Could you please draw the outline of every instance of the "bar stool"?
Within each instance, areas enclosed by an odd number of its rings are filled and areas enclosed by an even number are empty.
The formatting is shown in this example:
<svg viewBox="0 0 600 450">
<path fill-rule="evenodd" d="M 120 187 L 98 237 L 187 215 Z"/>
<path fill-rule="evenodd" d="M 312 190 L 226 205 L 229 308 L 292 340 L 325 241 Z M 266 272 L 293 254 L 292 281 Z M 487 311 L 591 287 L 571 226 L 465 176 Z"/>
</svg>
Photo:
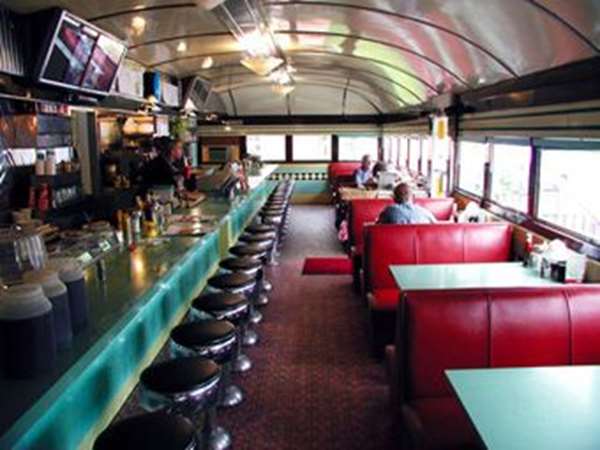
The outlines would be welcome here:
<svg viewBox="0 0 600 450">
<path fill-rule="evenodd" d="M 222 373 L 219 405 L 225 407 L 232 407 L 241 403 L 244 397 L 242 389 L 231 382 L 231 365 L 236 349 L 237 335 L 235 325 L 225 320 L 210 319 L 181 324 L 172 330 L 170 336 L 171 355 L 176 358 L 180 357 L 201 356 L 212 360 L 221 365 Z"/>
<path fill-rule="evenodd" d="M 276 265 L 276 256 L 275 256 L 277 245 L 278 240 L 277 233 L 273 232 L 253 233 L 246 232 L 240 236 L 239 241 L 241 243 L 247 245 L 255 244 L 267 247 L 267 254 L 264 262 L 268 265 Z"/>
<path fill-rule="evenodd" d="M 162 409 L 175 414 L 183 414 L 195 423 L 198 413 L 205 413 L 204 425 L 202 431 L 203 441 L 210 450 L 222 450 L 231 446 L 231 435 L 223 428 L 216 425 L 216 409 L 218 402 L 219 388 L 223 370 L 213 361 L 200 356 L 174 359 L 164 362 L 152 365 L 144 370 L 140 377 L 140 402 L 143 408 L 150 412 Z"/>
<path fill-rule="evenodd" d="M 203 294 L 195 299 L 192 304 L 191 315 L 192 320 L 208 320 L 212 318 L 219 320 L 226 320 L 236 325 L 237 343 L 231 368 L 233 372 L 240 373 L 249 371 L 252 367 L 252 363 L 248 356 L 242 353 L 242 345 L 247 329 L 249 320 L 250 302 L 244 295 L 221 292 Z"/>
<path fill-rule="evenodd" d="M 150 450 L 195 450 L 201 448 L 193 422 L 181 415 L 170 414 L 164 411 L 143 414 L 124 419 L 109 426 L 95 439 L 93 450 L 135 450 L 139 449 Z"/>
<path fill-rule="evenodd" d="M 257 296 L 257 289 L 258 283 L 255 277 L 238 272 L 215 275 L 208 280 L 208 287 L 216 292 L 240 293 L 246 296 L 250 303 L 249 321 L 253 324 L 259 324 L 262 320 L 262 314 L 254 308 L 254 303 Z M 240 254 L 232 253 L 236 256 L 251 256 L 248 254 Z M 239 247 L 245 248 L 251 246 L 234 246 L 230 251 Z M 263 249 L 264 254 L 266 255 L 266 249 Z M 251 334 L 249 329 L 245 331 Z"/>
<path fill-rule="evenodd" d="M 265 280 L 263 268 L 263 263 L 258 259 L 250 257 L 231 257 L 221 261 L 220 260 L 219 266 L 224 270 L 231 272 L 241 272 L 251 276 L 254 276 L 259 284 L 260 291 L 254 302 L 256 306 L 263 306 L 268 304 L 268 298 L 263 291 L 268 292 L 266 285 L 266 283 L 270 284 Z"/>
</svg>

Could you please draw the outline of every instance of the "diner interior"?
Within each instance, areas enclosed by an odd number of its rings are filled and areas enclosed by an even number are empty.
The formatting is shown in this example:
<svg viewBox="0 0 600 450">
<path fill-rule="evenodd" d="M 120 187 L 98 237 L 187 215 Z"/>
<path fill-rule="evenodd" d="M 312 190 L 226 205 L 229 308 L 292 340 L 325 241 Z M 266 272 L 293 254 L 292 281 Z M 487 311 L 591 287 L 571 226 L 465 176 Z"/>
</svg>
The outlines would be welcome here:
<svg viewBox="0 0 600 450">
<path fill-rule="evenodd" d="M 600 4 L 597 0 L 0 0 L 0 450 L 371 450 L 600 450 Z"/>
</svg>

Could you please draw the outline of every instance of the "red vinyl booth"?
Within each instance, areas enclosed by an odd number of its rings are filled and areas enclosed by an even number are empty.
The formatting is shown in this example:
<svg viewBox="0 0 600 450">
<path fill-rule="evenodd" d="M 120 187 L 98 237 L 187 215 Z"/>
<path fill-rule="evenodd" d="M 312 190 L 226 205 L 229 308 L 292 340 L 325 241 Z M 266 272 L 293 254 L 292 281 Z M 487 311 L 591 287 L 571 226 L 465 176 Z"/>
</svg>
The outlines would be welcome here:
<svg viewBox="0 0 600 450">
<path fill-rule="evenodd" d="M 392 402 L 401 421 L 405 449 L 440 450 L 482 448 L 478 437 L 467 416 L 455 395 L 444 373 L 448 369 L 600 364 L 600 285 L 564 286 L 560 287 L 445 291 L 410 293 L 399 308 L 395 350 L 391 355 Z"/>
<path fill-rule="evenodd" d="M 354 172 L 360 167 L 361 163 L 359 162 L 339 162 L 337 163 L 330 163 L 328 167 L 328 176 L 330 184 L 333 186 L 337 184 L 338 179 L 342 178 L 346 180 L 353 179 Z"/>
<path fill-rule="evenodd" d="M 512 226 L 506 223 L 468 224 L 441 224 L 409 225 L 373 225 L 365 227 L 364 270 L 364 285 L 370 310 L 373 342 L 376 353 L 380 354 L 384 346 L 393 341 L 395 322 L 395 315 L 400 293 L 389 269 L 389 265 L 504 262 L 511 260 L 512 237 Z"/>
<path fill-rule="evenodd" d="M 349 237 L 352 248 L 353 270 L 354 283 L 357 289 L 360 289 L 360 273 L 362 266 L 362 258 L 364 247 L 364 226 L 369 223 L 375 223 L 384 208 L 394 203 L 392 199 L 358 199 L 350 201 L 349 218 Z M 450 221 L 455 211 L 456 204 L 454 198 L 415 198 L 414 203 L 427 209 L 433 213 L 437 220 L 442 221 Z"/>
<path fill-rule="evenodd" d="M 349 230 L 350 244 L 352 247 L 352 271 L 354 279 L 354 284 L 357 289 L 360 289 L 360 280 L 362 265 L 362 257 L 364 249 L 364 228 L 366 224 L 375 222 L 383 210 L 388 206 L 395 202 L 389 198 L 383 198 L 381 199 L 359 199 L 350 201 L 349 222 Z M 414 203 L 432 212 L 436 219 L 440 221 L 448 221 L 452 219 L 456 208 L 456 201 L 452 198 L 415 198 Z"/>
</svg>

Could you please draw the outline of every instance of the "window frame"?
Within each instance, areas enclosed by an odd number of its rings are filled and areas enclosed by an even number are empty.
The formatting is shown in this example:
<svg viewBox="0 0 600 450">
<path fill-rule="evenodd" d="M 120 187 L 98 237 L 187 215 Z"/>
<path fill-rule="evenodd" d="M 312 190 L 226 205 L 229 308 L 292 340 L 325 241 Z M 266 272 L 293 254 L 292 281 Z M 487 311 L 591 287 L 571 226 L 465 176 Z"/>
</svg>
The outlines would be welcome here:
<svg viewBox="0 0 600 450">
<path fill-rule="evenodd" d="M 487 157 L 487 161 L 484 162 L 483 175 L 483 188 L 481 194 L 466 189 L 460 185 L 460 180 L 462 169 L 461 158 L 462 160 L 462 151 L 463 151 L 460 140 L 454 147 L 455 157 L 455 173 L 454 190 L 462 194 L 466 194 L 466 196 L 472 199 L 475 199 L 481 202 L 489 200 L 489 178 L 490 156 L 491 152 L 489 139 L 487 137 L 483 139 L 479 138 L 466 138 L 461 140 L 464 141 L 482 144 L 486 145 Z"/>
</svg>

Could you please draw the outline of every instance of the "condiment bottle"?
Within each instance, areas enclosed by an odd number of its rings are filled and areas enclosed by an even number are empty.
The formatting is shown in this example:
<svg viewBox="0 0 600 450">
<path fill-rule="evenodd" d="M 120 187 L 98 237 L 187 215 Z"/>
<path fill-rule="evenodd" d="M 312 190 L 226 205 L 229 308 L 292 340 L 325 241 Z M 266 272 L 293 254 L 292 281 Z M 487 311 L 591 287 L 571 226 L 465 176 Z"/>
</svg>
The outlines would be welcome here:
<svg viewBox="0 0 600 450">
<path fill-rule="evenodd" d="M 76 259 L 72 258 L 56 258 L 50 260 L 47 265 L 48 268 L 58 271 L 60 280 L 66 285 L 68 293 L 72 329 L 74 334 L 81 332 L 86 326 L 88 322 L 89 312 L 89 305 L 83 269 Z"/>
</svg>

